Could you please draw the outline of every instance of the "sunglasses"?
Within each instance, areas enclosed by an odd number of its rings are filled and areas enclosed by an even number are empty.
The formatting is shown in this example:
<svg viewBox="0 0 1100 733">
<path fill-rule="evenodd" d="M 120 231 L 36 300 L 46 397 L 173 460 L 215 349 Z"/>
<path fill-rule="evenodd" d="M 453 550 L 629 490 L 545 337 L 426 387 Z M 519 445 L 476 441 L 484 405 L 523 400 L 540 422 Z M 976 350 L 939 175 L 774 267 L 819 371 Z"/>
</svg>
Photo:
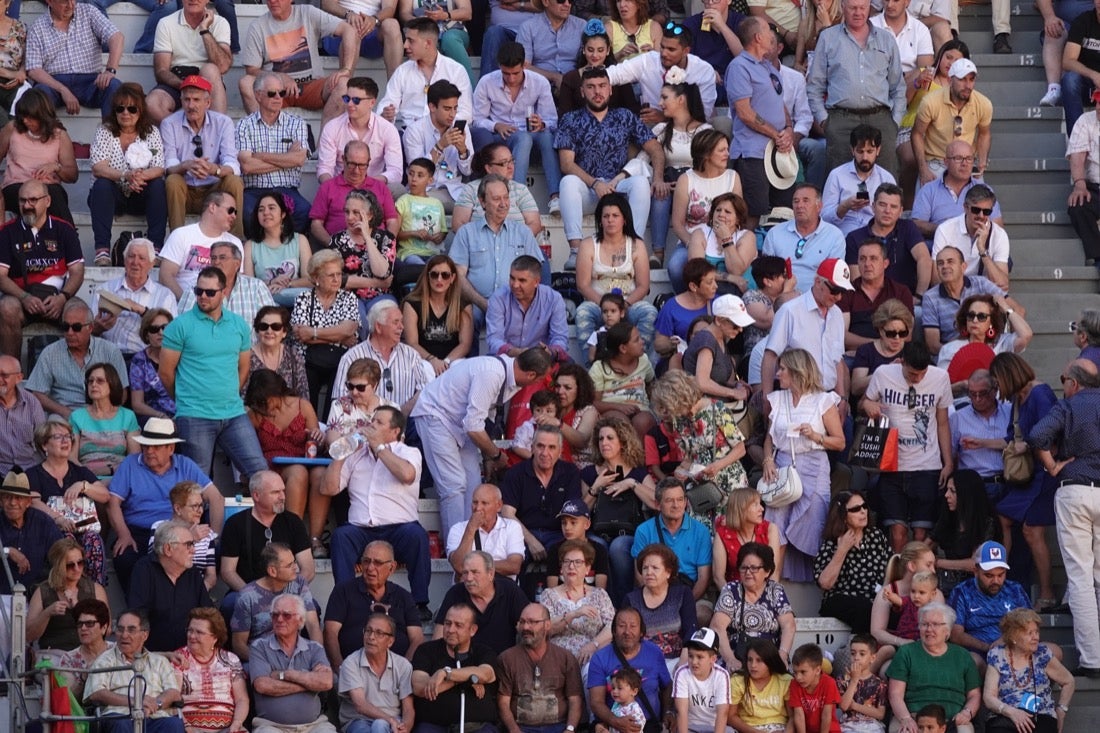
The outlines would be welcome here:
<svg viewBox="0 0 1100 733">
<path fill-rule="evenodd" d="M 987 388 L 986 390 L 976 391 L 968 391 L 968 395 L 971 400 L 982 399 L 989 396 L 993 390 Z"/>
<path fill-rule="evenodd" d="M 391 377 L 392 373 L 390 368 L 388 367 L 383 370 L 382 377 L 383 377 L 385 390 L 389 393 L 392 393 L 394 390 L 394 385 Z"/>
<path fill-rule="evenodd" d="M 966 316 L 966 320 L 969 321 L 984 322 L 990 319 L 991 314 L 982 312 L 967 311 Z"/>
<path fill-rule="evenodd" d="M 803 237 L 804 238 L 800 238 L 796 244 L 795 257 L 800 260 L 803 256 L 805 248 L 807 243 L 807 239 Z"/>
<path fill-rule="evenodd" d="M 844 293 L 844 289 L 836 286 L 823 279 L 822 281 L 828 290 L 829 293 L 834 296 L 839 296 Z"/>
<path fill-rule="evenodd" d="M 904 338 L 908 337 L 909 333 L 909 329 L 903 329 L 901 330 L 883 330 L 882 332 L 885 337 L 890 338 Z"/>
<path fill-rule="evenodd" d="M 138 106 L 134 105 L 119 105 L 114 107 L 114 112 L 117 114 L 121 114 L 125 112 L 132 114 L 137 114 L 139 110 Z"/>
<path fill-rule="evenodd" d="M 203 149 L 202 140 L 201 136 L 196 134 L 192 137 L 191 143 L 194 147 L 194 156 L 198 158 L 203 156 Z"/>
<path fill-rule="evenodd" d="M 683 26 L 679 24 L 674 21 L 670 21 L 665 24 L 664 29 L 666 32 L 670 33 L 675 36 L 681 35 L 685 30 Z"/>
<path fill-rule="evenodd" d="M 71 570 L 79 568 L 83 568 L 85 565 L 85 561 L 82 559 L 76 561 L 68 562 L 67 561 L 65 565 L 66 569 Z"/>
<path fill-rule="evenodd" d="M 867 509 L 867 503 L 862 503 L 857 505 L 848 507 L 846 509 L 847 513 L 852 514 L 858 513 Z"/>
<path fill-rule="evenodd" d="M 352 96 L 346 94 L 342 96 L 342 101 L 346 104 L 350 103 L 357 106 L 368 98 L 364 97 Z"/>
<path fill-rule="evenodd" d="M 284 618 L 287 619 L 294 618 L 297 614 L 293 612 L 279 611 L 272 611 L 270 615 L 272 619 L 280 619 Z"/>
<path fill-rule="evenodd" d="M 284 98 L 287 96 L 287 89 L 282 89 L 277 91 L 273 90 L 266 90 L 266 94 L 269 99 L 277 97 Z"/>
<path fill-rule="evenodd" d="M 81 628 L 91 628 L 96 626 L 100 623 L 98 621 L 93 619 L 94 620 L 81 620 L 77 621 L 76 625 Z"/>
<path fill-rule="evenodd" d="M 970 213 L 974 215 L 990 216 L 993 212 L 993 208 L 987 208 L 975 206 L 970 206 L 969 209 Z"/>
<path fill-rule="evenodd" d="M 91 326 L 91 323 L 84 323 L 82 322 L 70 323 L 67 322 L 62 324 L 62 329 L 66 331 L 72 331 L 78 333 L 82 331 L 85 326 Z"/>
<path fill-rule="evenodd" d="M 215 297 L 221 290 L 219 289 L 203 288 L 196 286 L 191 289 L 196 297 L 205 296 L 209 298 Z"/>
<path fill-rule="evenodd" d="M 348 380 L 345 384 L 346 389 L 350 392 L 352 391 L 359 392 L 364 392 L 371 386 L 365 383 L 353 383 Z"/>
<path fill-rule="evenodd" d="M 433 271 L 429 272 L 429 278 L 433 280 L 450 280 L 453 276 L 452 272 L 448 270 L 444 271 Z"/>
<path fill-rule="evenodd" d="M 261 332 L 267 332 L 269 329 L 274 332 L 281 332 L 284 328 L 283 323 L 279 322 L 262 322 L 256 325 L 256 331 Z"/>
<path fill-rule="evenodd" d="M 963 134 L 963 117 L 956 115 L 953 119 L 953 132 L 955 137 L 961 137 Z"/>
<path fill-rule="evenodd" d="M 146 331 L 148 335 L 156 334 L 160 333 L 166 328 L 167 324 L 163 324 L 161 325 L 151 325 L 147 327 Z"/>
<path fill-rule="evenodd" d="M 769 74 L 774 89 L 778 95 L 783 95 L 783 87 L 780 78 L 775 74 Z"/>
<path fill-rule="evenodd" d="M 917 397 L 916 390 L 914 386 L 910 386 L 907 395 L 906 399 L 906 403 L 907 409 L 913 410 L 917 403 Z"/>
</svg>

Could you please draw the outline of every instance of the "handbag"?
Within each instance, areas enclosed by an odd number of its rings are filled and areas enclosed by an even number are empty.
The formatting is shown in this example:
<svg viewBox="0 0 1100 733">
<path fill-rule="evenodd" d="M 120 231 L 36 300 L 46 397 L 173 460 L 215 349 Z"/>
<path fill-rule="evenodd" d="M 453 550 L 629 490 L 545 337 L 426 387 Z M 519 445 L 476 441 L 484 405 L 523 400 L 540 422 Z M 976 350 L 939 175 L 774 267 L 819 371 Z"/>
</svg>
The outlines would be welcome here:
<svg viewBox="0 0 1100 733">
<path fill-rule="evenodd" d="M 87 531 L 100 532 L 102 528 L 94 501 L 86 496 L 79 496 L 71 503 L 65 500 L 64 495 L 50 496 L 47 501 L 48 507 L 60 513 L 67 519 L 73 522 L 76 526 L 75 534 L 80 535 Z"/>
<path fill-rule="evenodd" d="M 1018 418 L 1018 404 L 1014 403 L 1012 418 L 1013 440 L 1006 445 L 1002 452 L 1003 462 L 1003 474 L 1005 482 L 1015 484 L 1029 484 L 1035 474 L 1034 457 L 1030 450 L 1017 454 L 1014 449 L 1015 443 L 1024 441 Z"/>
<path fill-rule="evenodd" d="M 785 507 L 798 501 L 803 496 L 803 485 L 796 466 L 796 454 L 793 436 L 789 436 L 791 441 L 791 465 L 776 469 L 777 474 L 775 479 L 769 482 L 762 477 L 757 485 L 757 489 L 765 506 L 775 508 Z M 790 396 L 788 393 L 786 405 L 790 423 Z"/>
<path fill-rule="evenodd" d="M 505 377 L 500 387 L 494 407 L 494 412 L 492 417 L 487 417 L 485 421 L 485 431 L 493 441 L 505 440 L 506 428 L 507 412 L 504 408 L 504 398 L 507 382 L 508 364 L 499 356 L 494 357 L 500 362 L 505 372 Z"/>
<path fill-rule="evenodd" d="M 896 472 L 898 468 L 898 429 L 889 427 L 889 420 L 884 415 L 879 421 L 869 420 L 864 428 L 855 436 L 849 456 L 849 465 L 859 466 L 871 472 Z"/>
<path fill-rule="evenodd" d="M 726 496 L 714 481 L 687 481 L 684 488 L 693 513 L 701 516 L 709 513 L 721 505 Z"/>
<path fill-rule="evenodd" d="M 304 359 L 306 366 L 312 369 L 322 371 L 336 371 L 341 359 L 346 352 L 348 348 L 337 344 L 324 343 L 322 344 L 306 344 Z M 309 323 L 313 324 L 317 303 L 316 292 L 314 288 L 311 292 Z"/>
<path fill-rule="evenodd" d="M 608 546 L 615 537 L 633 535 L 636 529 L 645 519 L 641 502 L 633 491 L 628 491 L 613 497 L 601 491 L 593 508 L 593 519 L 592 532 L 606 541 Z"/>
</svg>

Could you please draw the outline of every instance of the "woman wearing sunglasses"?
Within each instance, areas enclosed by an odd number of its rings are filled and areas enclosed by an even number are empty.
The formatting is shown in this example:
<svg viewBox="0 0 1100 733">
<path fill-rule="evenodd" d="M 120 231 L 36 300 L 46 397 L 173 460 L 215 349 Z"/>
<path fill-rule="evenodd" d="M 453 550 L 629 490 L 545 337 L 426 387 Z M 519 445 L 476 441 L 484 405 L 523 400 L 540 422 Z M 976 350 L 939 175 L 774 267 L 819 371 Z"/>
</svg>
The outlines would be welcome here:
<svg viewBox="0 0 1100 733">
<path fill-rule="evenodd" d="M 405 298 L 403 306 L 404 326 L 403 339 L 423 358 L 430 363 L 436 375 L 442 374 L 453 361 L 468 356 L 473 343 L 472 307 L 463 301 L 454 261 L 446 255 L 436 255 L 429 259 L 421 273 L 412 292 Z"/>
<path fill-rule="evenodd" d="M 84 575 L 84 552 L 79 542 L 71 537 L 65 537 L 52 545 L 47 556 L 50 567 L 48 577 L 34 589 L 28 607 L 26 633 L 28 642 L 37 642 L 40 657 L 52 657 L 56 662 L 63 653 L 80 645 L 81 641 L 77 633 L 76 619 L 70 611 L 80 601 L 87 599 L 97 599 L 105 603 L 109 600 L 104 587 Z"/>
<path fill-rule="evenodd" d="M 309 399 L 309 386 L 303 358 L 299 351 L 286 343 L 290 328 L 290 311 L 280 306 L 264 306 L 257 313 L 252 324 L 256 337 L 250 354 L 249 381 L 254 373 L 263 369 L 275 371 L 283 378 L 293 393 L 304 399 Z M 248 380 L 242 392 L 247 390 Z"/>
<path fill-rule="evenodd" d="M 943 345 L 938 355 L 938 366 L 948 368 L 956 354 L 965 346 L 972 344 L 987 344 L 995 354 L 1004 353 L 1022 353 L 1031 341 L 1033 333 L 1025 319 L 1009 305 L 1005 297 L 1001 295 L 978 294 L 965 298 L 957 312 L 955 321 L 959 337 Z M 952 372 L 953 391 L 958 396 L 965 388 L 965 384 L 970 375 Z M 1010 325 L 1013 332 L 1007 332 Z"/>
<path fill-rule="evenodd" d="M 130 364 L 129 376 L 132 408 L 142 424 L 151 417 L 169 418 L 175 416 L 176 406 L 174 400 L 168 393 L 159 376 L 160 355 L 164 330 L 174 318 L 169 311 L 159 308 L 150 308 L 143 314 L 139 328 L 140 339 L 147 345 L 145 349 L 136 353 Z"/>
<path fill-rule="evenodd" d="M 862 493 L 844 491 L 833 498 L 825 525 L 822 544 L 814 561 L 814 576 L 823 593 L 819 614 L 839 618 L 849 625 L 854 633 L 869 633 L 872 603 L 876 593 L 876 587 L 884 576 L 890 553 L 885 535 L 870 522 L 870 512 L 866 497 Z"/>
<path fill-rule="evenodd" d="M 147 113 L 144 93 L 140 85 L 131 82 L 123 84 L 114 95 L 111 112 L 97 129 L 91 149 L 92 172 L 95 179 L 88 197 L 95 243 L 95 266 L 111 265 L 110 253 L 112 224 L 115 214 L 145 215 L 148 225 L 148 236 L 159 251 L 165 240 L 167 216 L 164 145 L 157 127 Z"/>
<path fill-rule="evenodd" d="M 878 367 L 895 361 L 900 358 L 900 353 L 905 343 L 911 339 L 914 326 L 914 316 L 898 299 L 890 299 L 881 304 L 875 311 L 872 317 L 872 325 L 879 336 L 872 341 L 862 345 L 856 349 L 851 376 L 851 392 L 854 397 L 861 397 L 865 392 L 871 376 Z"/>
</svg>

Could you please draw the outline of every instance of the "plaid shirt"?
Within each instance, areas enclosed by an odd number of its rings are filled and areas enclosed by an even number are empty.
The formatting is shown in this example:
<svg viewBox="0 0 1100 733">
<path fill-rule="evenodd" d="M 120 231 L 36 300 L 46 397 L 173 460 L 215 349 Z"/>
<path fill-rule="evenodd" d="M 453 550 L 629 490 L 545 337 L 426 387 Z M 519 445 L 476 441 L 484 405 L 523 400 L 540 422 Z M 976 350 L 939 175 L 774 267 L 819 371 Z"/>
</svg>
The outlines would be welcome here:
<svg viewBox="0 0 1100 733">
<path fill-rule="evenodd" d="M 287 153 L 294 141 L 298 141 L 308 153 L 309 147 L 305 122 L 301 117 L 282 110 L 273 125 L 266 124 L 257 111 L 240 120 L 236 128 L 236 142 L 238 150 L 262 153 Z M 243 175 L 244 188 L 298 188 L 301 183 L 301 165 L 265 173 Z"/>
<path fill-rule="evenodd" d="M 103 70 L 102 47 L 112 36 L 120 31 L 103 13 L 87 3 L 77 3 L 67 32 L 54 27 L 50 12 L 44 13 L 29 27 L 26 54 L 26 69 L 31 70 L 41 68 L 50 74 L 97 74 Z"/>
</svg>

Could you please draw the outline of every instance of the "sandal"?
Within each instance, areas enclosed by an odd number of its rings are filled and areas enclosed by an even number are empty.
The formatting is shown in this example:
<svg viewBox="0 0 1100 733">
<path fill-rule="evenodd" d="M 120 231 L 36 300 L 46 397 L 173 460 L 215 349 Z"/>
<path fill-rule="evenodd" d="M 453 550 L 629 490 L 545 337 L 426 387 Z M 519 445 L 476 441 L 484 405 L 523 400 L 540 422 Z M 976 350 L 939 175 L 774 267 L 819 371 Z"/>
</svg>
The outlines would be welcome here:
<svg viewBox="0 0 1100 733">
<path fill-rule="evenodd" d="M 1039 613 L 1048 613 L 1059 604 L 1057 599 L 1038 599 L 1035 605 L 1034 610 Z"/>
<path fill-rule="evenodd" d="M 330 557 L 327 549 L 320 538 L 316 537 L 311 537 L 311 548 L 312 556 L 316 559 L 322 559 Z"/>
</svg>

